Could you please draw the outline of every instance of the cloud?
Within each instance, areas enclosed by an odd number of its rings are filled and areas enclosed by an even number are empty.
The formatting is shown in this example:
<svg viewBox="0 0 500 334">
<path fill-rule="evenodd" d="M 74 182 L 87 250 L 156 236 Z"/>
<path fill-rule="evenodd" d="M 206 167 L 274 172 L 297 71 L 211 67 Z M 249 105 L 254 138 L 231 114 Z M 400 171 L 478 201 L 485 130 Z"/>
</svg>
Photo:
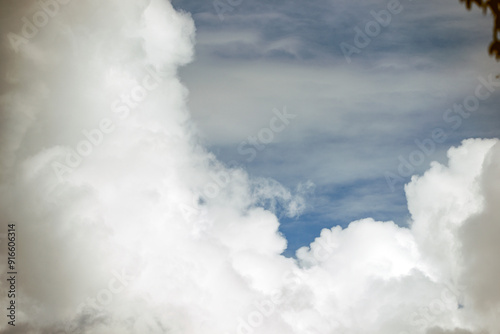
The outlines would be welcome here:
<svg viewBox="0 0 500 334">
<path fill-rule="evenodd" d="M 498 223 L 498 209 L 497 205 L 500 195 L 498 181 L 498 172 L 500 165 L 499 156 L 500 146 L 497 142 L 487 154 L 482 167 L 483 171 L 477 182 L 483 191 L 484 197 L 482 204 L 483 209 L 468 218 L 458 232 L 463 241 L 462 250 L 464 257 L 465 266 L 462 284 L 467 285 L 471 302 L 478 310 L 484 311 L 490 317 L 487 321 L 499 324 L 495 312 L 500 306 L 500 290 L 491 288 L 500 277 L 500 267 L 497 262 L 492 260 L 489 254 L 498 254 L 499 249 L 497 238 L 500 234 Z"/>
<path fill-rule="evenodd" d="M 427 334 L 469 334 L 473 333 L 467 330 L 463 330 L 459 329 L 455 330 L 444 330 L 440 328 L 433 328 L 429 330 L 428 329 Z"/>
<path fill-rule="evenodd" d="M 167 1 L 154 0 L 99 3 L 95 1 L 67 3 L 43 28 L 16 53 L 12 48 L 6 61 L 13 73 L 0 100 L 3 108 L 2 161 L 0 191 L 2 217 L 16 227 L 16 327 L 0 322 L 0 333 L 215 333 L 410 333 L 499 331 L 500 325 L 494 316 L 499 309 L 498 280 L 495 209 L 498 200 L 499 140 L 468 140 L 449 151 L 449 165 L 434 163 L 422 177 L 414 177 L 406 189 L 412 220 L 410 229 L 368 218 L 352 222 L 348 227 L 327 229 L 309 246 L 299 250 L 296 259 L 281 256 L 288 242 L 279 231 L 278 206 L 290 217 L 303 212 L 312 183 L 302 183 L 292 192 L 273 180 L 252 177 L 242 168 L 225 166 L 202 146 L 186 106 L 187 92 L 177 78 L 177 69 L 192 59 L 194 26 L 189 14 L 176 12 Z M 0 285 L 2 305 L 10 305 L 7 291 L 11 288 L 4 279 Z M 5 262 L 1 264 L 2 273 L 9 271 Z"/>
</svg>

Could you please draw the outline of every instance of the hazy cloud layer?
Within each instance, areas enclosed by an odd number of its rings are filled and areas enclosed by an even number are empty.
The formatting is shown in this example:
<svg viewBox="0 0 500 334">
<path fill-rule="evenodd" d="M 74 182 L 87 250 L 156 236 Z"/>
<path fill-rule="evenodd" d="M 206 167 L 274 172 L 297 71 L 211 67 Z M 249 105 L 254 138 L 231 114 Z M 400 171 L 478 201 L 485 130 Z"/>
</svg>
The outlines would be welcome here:
<svg viewBox="0 0 500 334">
<path fill-rule="evenodd" d="M 284 223 L 282 230 L 291 238 L 300 242 L 313 240 L 295 232 L 300 225 L 301 229 L 328 227 L 332 218 L 344 225 L 360 216 L 372 215 L 378 219 L 394 219 L 399 226 L 406 226 L 408 213 L 401 204 L 404 200 L 404 184 L 410 181 L 410 174 L 422 174 L 433 160 L 445 162 L 447 148 L 471 137 L 492 138 L 499 136 L 498 89 L 487 99 L 481 101 L 478 109 L 469 117 L 459 120 L 443 119 L 446 112 L 473 93 L 481 78 L 497 72 L 497 64 L 487 53 L 492 27 L 491 16 L 483 16 L 480 9 L 468 11 L 457 0 L 433 1 L 400 1 L 397 14 L 391 15 L 390 22 L 357 53 L 350 54 L 350 64 L 340 48 L 341 42 L 356 46 L 356 31 L 375 21 L 374 14 L 388 10 L 389 4 L 396 1 L 230 1 L 174 1 L 174 7 L 191 12 L 197 28 L 195 61 L 180 71 L 181 80 L 188 86 L 191 93 L 188 103 L 193 118 L 199 126 L 201 138 L 222 161 L 236 160 L 247 167 L 251 174 L 271 176 L 292 189 L 299 182 L 313 181 L 317 189 L 312 203 L 299 220 Z M 252 160 L 238 151 L 240 145 L 268 124 L 273 109 L 285 106 L 297 116 L 296 121 L 279 134 Z M 437 143 L 432 153 L 410 173 L 399 174 L 400 157 L 407 159 L 418 147 L 414 141 L 428 139 L 435 128 L 443 129 L 447 135 L 444 143 Z M 386 181 L 387 171 L 401 177 L 392 187 Z M 222 9 L 222 20 L 214 4 L 230 4 Z M 382 205 L 373 205 L 372 193 L 377 193 Z M 348 210 L 336 210 L 339 204 Z M 295 241 L 290 249 L 297 249 Z"/>
</svg>

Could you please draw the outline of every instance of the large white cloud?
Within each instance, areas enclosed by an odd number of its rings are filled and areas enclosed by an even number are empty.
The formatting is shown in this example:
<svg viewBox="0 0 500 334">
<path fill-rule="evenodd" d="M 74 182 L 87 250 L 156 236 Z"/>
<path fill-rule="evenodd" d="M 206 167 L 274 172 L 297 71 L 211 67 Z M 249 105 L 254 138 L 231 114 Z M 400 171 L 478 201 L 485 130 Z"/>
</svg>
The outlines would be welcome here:
<svg viewBox="0 0 500 334">
<path fill-rule="evenodd" d="M 500 148 L 497 140 L 470 140 L 449 151 L 449 166 L 434 164 L 428 172 L 407 185 L 408 204 L 413 217 L 411 228 L 402 228 L 392 223 L 365 219 L 351 223 L 345 230 L 337 227 L 324 231 L 310 246 L 299 249 L 296 260 L 279 255 L 287 248 L 275 214 L 259 206 L 262 202 L 280 203 L 290 215 L 297 215 L 305 205 L 303 200 L 272 180 L 252 179 L 241 169 L 224 166 L 198 144 L 195 126 L 191 123 L 186 106 L 187 92 L 176 76 L 176 68 L 191 60 L 194 27 L 189 15 L 175 12 L 167 1 L 154 0 L 99 3 L 95 1 L 60 3 L 54 17 L 7 59 L 12 69 L 1 103 L 5 111 L 2 138 L 1 209 L 4 220 L 17 223 L 17 309 L 16 327 L 0 322 L 1 333 L 336 333 L 463 333 L 500 330 L 497 316 L 500 299 L 497 237 L 499 232 L 497 213 Z M 29 9 L 18 10 L 29 19 L 42 10 L 37 2 Z M 2 280 L 0 304 L 7 305 L 7 283 Z M 11 27 L 21 34 L 22 22 Z M 0 270 L 8 272 L 4 262 Z"/>
</svg>

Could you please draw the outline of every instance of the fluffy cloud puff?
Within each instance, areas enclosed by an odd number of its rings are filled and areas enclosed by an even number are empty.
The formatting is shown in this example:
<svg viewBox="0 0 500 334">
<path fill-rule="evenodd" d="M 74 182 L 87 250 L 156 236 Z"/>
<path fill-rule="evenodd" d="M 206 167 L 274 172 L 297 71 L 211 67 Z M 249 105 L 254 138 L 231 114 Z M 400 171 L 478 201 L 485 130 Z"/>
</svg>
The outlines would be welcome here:
<svg viewBox="0 0 500 334">
<path fill-rule="evenodd" d="M 412 219 L 409 229 L 367 218 L 352 223 L 346 228 L 325 229 L 310 246 L 299 249 L 296 259 L 282 257 L 287 242 L 279 232 L 279 221 L 274 213 L 261 207 L 262 203 L 280 204 L 290 216 L 298 214 L 305 204 L 302 197 L 293 194 L 274 181 L 250 178 L 243 169 L 226 167 L 198 144 L 196 130 L 186 109 L 187 92 L 177 78 L 176 69 L 191 59 L 195 26 L 187 13 L 177 13 L 168 2 L 158 0 L 97 3 L 90 1 L 59 3 L 57 12 L 35 35 L 8 51 L 9 77 L 4 83 L 2 127 L 1 211 L 5 221 L 16 222 L 18 288 L 16 327 L 0 323 L 2 333 L 278 333 L 475 333 L 499 331 L 500 267 L 494 256 L 498 253 L 498 218 L 500 146 L 497 140 L 469 140 L 450 150 L 448 166 L 435 163 L 422 177 L 414 177 L 406 189 Z M 43 8 L 37 3 L 12 12 L 31 20 Z M 1 305 L 8 305 L 6 281 L 1 283 Z M 23 21 L 8 27 L 22 37 Z"/>
</svg>

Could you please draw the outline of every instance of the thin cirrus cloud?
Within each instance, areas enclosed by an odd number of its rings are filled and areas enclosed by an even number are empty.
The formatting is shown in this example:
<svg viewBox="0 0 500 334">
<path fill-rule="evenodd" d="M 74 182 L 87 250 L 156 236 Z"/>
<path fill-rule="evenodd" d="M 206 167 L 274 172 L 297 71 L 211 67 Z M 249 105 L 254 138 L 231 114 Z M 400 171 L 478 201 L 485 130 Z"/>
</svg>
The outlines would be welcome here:
<svg viewBox="0 0 500 334">
<path fill-rule="evenodd" d="M 434 160 L 445 163 L 447 148 L 471 137 L 491 138 L 498 137 L 498 89 L 470 116 L 462 120 L 458 129 L 450 119 L 444 120 L 445 112 L 472 94 L 482 78 L 487 78 L 496 68 L 496 62 L 488 56 L 486 49 L 491 37 L 491 18 L 483 15 L 479 9 L 468 12 L 455 0 L 437 3 L 402 1 L 398 13 L 391 16 L 391 22 L 356 53 L 352 54 L 349 64 L 339 45 L 346 43 L 355 46 L 356 28 L 364 30 L 367 24 L 375 20 L 373 14 L 388 9 L 388 2 L 343 1 L 271 2 L 252 1 L 230 2 L 232 10 L 224 11 L 222 21 L 213 5 L 220 2 L 173 1 L 174 7 L 191 12 L 197 28 L 195 61 L 180 71 L 181 79 L 190 89 L 188 104 L 203 140 L 220 159 L 226 162 L 235 160 L 245 165 L 252 174 L 271 176 L 292 189 L 300 182 L 309 180 L 316 184 L 316 192 L 311 205 L 298 220 L 283 223 L 283 229 L 290 224 L 316 228 L 329 227 L 331 216 L 344 226 L 357 217 L 373 216 L 382 220 L 391 219 L 406 227 L 409 214 L 404 205 L 404 184 L 410 181 L 411 174 L 423 173 Z M 273 109 L 285 105 L 297 116 L 296 121 L 280 134 L 252 161 L 238 151 L 239 145 L 266 125 Z M 407 160 L 419 146 L 414 142 L 429 139 L 436 128 L 443 129 L 447 138 L 435 147 L 410 173 L 399 174 L 400 157 Z M 371 196 L 350 196 L 359 192 L 360 179 L 368 193 L 377 193 L 386 204 L 373 207 Z M 313 241 L 293 232 L 295 228 L 290 227 L 286 233 L 289 240 L 295 240 L 289 251 L 293 253 L 300 243 Z M 395 183 L 385 181 L 388 172 L 402 177 Z M 336 211 L 339 201 L 343 203 L 344 210 Z M 324 219 L 317 219 L 319 211 Z M 342 215 L 351 210 L 353 215 Z"/>
<path fill-rule="evenodd" d="M 0 333 L 275 333 L 494 333 L 500 330 L 498 280 L 497 212 L 500 145 L 497 139 L 469 139 L 448 150 L 445 163 L 434 162 L 423 175 L 413 177 L 405 188 L 412 222 L 408 228 L 370 218 L 356 220 L 344 228 L 337 226 L 324 229 L 311 244 L 298 250 L 294 259 L 282 255 L 288 244 L 272 206 L 282 206 L 290 217 L 305 211 L 313 184 L 302 180 L 294 192 L 273 180 L 251 176 L 243 167 L 224 164 L 201 144 L 199 129 L 187 109 L 188 91 L 179 81 L 177 70 L 192 60 L 195 28 L 191 15 L 177 11 L 167 1 L 152 1 L 68 2 L 36 35 L 16 51 L 7 43 L 2 51 L 9 74 L 2 84 L 2 159 L 0 192 L 2 217 L 17 226 L 18 289 L 16 326 L 0 322 Z M 28 8 L 10 7 L 11 12 L 28 17 L 40 10 L 35 2 Z M 18 33 L 23 21 L 2 21 L 4 31 Z M 6 306 L 9 300 L 4 292 L 0 300 Z M 3 292 L 9 288 L 4 280 L 0 285 Z M 8 269 L 2 261 L 2 273 Z"/>
</svg>

